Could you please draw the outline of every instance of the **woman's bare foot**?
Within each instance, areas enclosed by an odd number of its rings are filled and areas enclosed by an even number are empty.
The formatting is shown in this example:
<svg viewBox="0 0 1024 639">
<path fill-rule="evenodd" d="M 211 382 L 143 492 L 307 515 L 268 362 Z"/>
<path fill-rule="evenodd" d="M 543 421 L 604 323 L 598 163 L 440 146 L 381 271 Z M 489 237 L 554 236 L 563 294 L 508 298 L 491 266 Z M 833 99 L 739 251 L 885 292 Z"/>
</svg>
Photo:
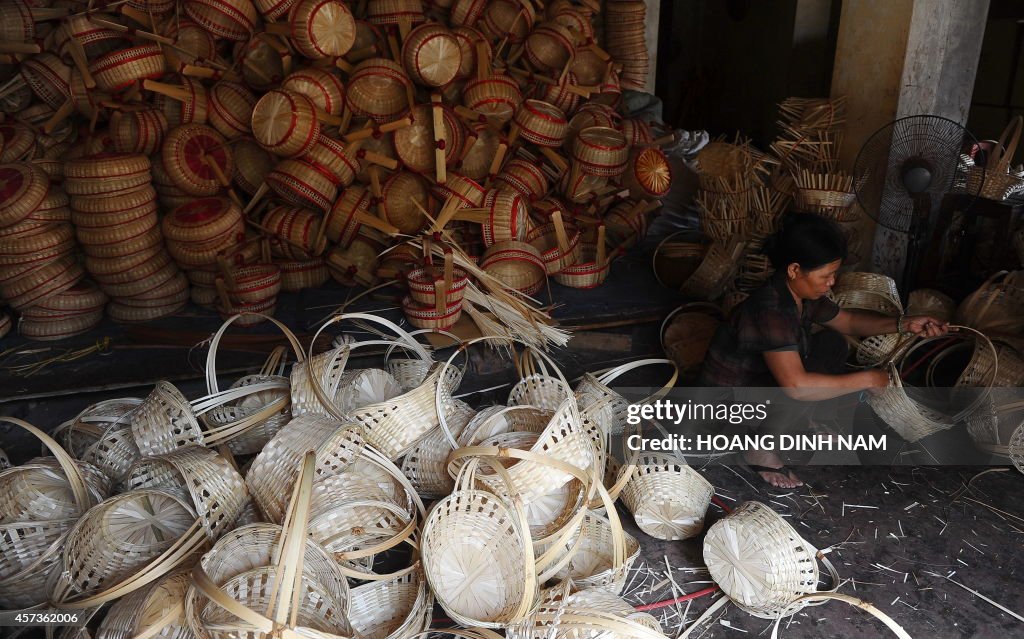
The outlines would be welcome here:
<svg viewBox="0 0 1024 639">
<path fill-rule="evenodd" d="M 784 464 L 781 458 L 773 452 L 767 451 L 752 450 L 744 453 L 744 459 L 750 466 L 781 469 L 775 472 L 758 468 L 754 470 L 770 485 L 780 488 L 795 488 L 804 484 L 793 472 L 783 468 Z"/>
</svg>

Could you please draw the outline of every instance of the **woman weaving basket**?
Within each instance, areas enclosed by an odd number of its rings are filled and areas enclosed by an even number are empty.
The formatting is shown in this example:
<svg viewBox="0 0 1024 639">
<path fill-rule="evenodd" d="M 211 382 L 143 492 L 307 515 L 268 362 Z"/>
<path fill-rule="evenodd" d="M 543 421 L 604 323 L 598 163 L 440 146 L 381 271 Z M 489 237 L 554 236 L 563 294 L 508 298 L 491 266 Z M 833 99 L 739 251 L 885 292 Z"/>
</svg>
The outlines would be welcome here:
<svg viewBox="0 0 1024 639">
<path fill-rule="evenodd" d="M 780 387 L 790 401 L 784 406 L 773 405 L 766 419 L 755 427 L 768 433 L 788 432 L 807 424 L 815 402 L 890 385 L 888 372 L 878 369 L 843 372 L 848 350 L 844 335 L 864 337 L 905 331 L 929 337 L 946 334 L 949 324 L 929 316 L 889 317 L 872 313 L 840 309 L 827 295 L 847 254 L 846 241 L 836 222 L 813 214 L 796 214 L 787 216 L 780 231 L 768 239 L 763 250 L 776 270 L 771 279 L 735 308 L 728 322 L 720 326 L 712 340 L 697 384 L 705 387 Z M 747 450 L 743 460 L 772 486 L 792 488 L 803 484 L 773 450 Z M 812 335 L 811 328 L 816 324 L 825 327 Z"/>
</svg>

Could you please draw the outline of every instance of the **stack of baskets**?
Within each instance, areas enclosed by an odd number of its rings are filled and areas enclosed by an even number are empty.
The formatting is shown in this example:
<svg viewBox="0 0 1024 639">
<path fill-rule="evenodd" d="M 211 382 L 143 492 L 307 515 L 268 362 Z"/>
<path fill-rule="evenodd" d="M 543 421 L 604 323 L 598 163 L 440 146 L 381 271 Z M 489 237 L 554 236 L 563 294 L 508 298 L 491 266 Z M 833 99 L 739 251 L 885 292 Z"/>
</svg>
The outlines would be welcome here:
<svg viewBox="0 0 1024 639">
<path fill-rule="evenodd" d="M 620 78 L 623 88 L 638 90 L 646 90 L 650 65 L 646 35 L 646 4 L 641 0 L 612 0 L 605 5 L 605 31 L 608 51 L 622 66 Z"/>
<path fill-rule="evenodd" d="M 185 305 L 189 296 L 188 281 L 166 250 L 161 231 L 149 159 L 145 155 L 108 153 L 89 156 L 67 162 L 65 168 L 65 187 L 71 197 L 72 219 L 79 242 L 86 254 L 85 267 L 112 301 L 106 311 L 115 321 L 132 322 L 148 321 L 175 313 Z"/>
<path fill-rule="evenodd" d="M 83 280 L 84 274 L 76 258 L 77 245 L 71 223 L 72 213 L 68 206 L 68 196 L 59 185 L 52 184 L 46 172 L 36 163 L 14 163 L 0 166 L 0 292 L 0 296 L 22 316 L 18 326 L 20 334 L 30 339 L 53 340 L 75 335 L 88 331 L 100 322 L 107 297 L 93 285 Z M 10 318 L 6 318 L 5 327 L 0 329 L 5 334 L 11 327 Z"/>
</svg>

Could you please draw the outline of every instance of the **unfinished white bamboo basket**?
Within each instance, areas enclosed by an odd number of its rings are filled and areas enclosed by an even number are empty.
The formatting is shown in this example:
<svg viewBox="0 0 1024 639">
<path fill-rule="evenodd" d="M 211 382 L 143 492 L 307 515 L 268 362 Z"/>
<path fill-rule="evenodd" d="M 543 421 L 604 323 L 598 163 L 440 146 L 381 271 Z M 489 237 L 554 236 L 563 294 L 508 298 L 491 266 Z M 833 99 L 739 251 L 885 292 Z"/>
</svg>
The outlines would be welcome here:
<svg viewBox="0 0 1024 639">
<path fill-rule="evenodd" d="M 618 479 L 628 478 L 619 496 L 626 507 L 632 513 L 639 528 L 651 537 L 664 540 L 682 540 L 698 536 L 703 529 L 705 515 L 714 493 L 714 487 L 696 471 L 679 459 L 655 453 L 644 453 L 630 464 L 622 467 Z"/>
<path fill-rule="evenodd" d="M 839 586 L 839 577 L 834 567 L 823 554 L 799 535 L 791 525 L 769 507 L 759 502 L 745 502 L 711 527 L 704 539 L 703 555 L 712 579 L 737 606 L 752 615 L 766 619 L 773 619 L 794 614 L 805 606 L 816 605 L 821 602 L 799 601 L 801 596 L 818 592 L 819 573 L 818 560 L 822 562 L 832 576 L 832 592 Z"/>
</svg>

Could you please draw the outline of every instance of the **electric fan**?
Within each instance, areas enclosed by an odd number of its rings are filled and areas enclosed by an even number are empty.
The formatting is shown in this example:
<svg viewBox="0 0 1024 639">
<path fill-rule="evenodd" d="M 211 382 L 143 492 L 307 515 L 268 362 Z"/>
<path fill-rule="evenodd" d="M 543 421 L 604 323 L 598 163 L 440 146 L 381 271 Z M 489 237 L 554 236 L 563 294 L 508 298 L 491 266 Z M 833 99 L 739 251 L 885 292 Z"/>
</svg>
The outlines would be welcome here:
<svg viewBox="0 0 1024 639">
<path fill-rule="evenodd" d="M 972 134 L 955 121 L 936 115 L 917 115 L 897 119 L 878 130 L 866 141 L 857 156 L 854 167 L 854 189 L 861 208 L 881 226 L 906 235 L 908 243 L 901 285 L 905 297 L 913 289 L 924 242 L 928 239 L 933 218 L 947 195 L 957 193 L 968 196 L 964 206 L 969 207 L 978 196 L 979 184 L 970 193 L 966 174 L 971 160 L 962 154 L 964 149 L 976 148 L 977 142 Z"/>
</svg>

